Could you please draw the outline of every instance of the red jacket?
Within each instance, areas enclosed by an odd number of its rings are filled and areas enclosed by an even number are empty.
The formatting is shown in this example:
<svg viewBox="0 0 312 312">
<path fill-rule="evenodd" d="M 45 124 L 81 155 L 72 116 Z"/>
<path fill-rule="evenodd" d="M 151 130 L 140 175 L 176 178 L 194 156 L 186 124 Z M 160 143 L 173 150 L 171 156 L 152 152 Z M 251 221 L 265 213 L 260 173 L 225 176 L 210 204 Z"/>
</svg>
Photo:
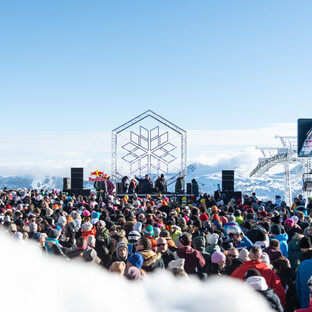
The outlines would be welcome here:
<svg viewBox="0 0 312 312">
<path fill-rule="evenodd" d="M 89 231 L 84 232 L 80 235 L 84 237 L 85 237 L 86 241 L 88 239 L 86 238 L 90 235 L 95 237 L 96 233 L 96 229 L 94 228 L 93 228 Z"/>
<path fill-rule="evenodd" d="M 242 265 L 235 270 L 234 271 L 231 275 L 231 277 L 238 278 L 243 280 L 243 278 L 246 272 L 251 269 L 257 269 L 260 273 L 265 279 L 267 283 L 268 287 L 272 288 L 276 293 L 280 299 L 282 305 L 284 308 L 286 303 L 285 296 L 285 290 L 279 278 L 265 263 L 257 261 L 244 261 Z"/>
<path fill-rule="evenodd" d="M 196 270 L 197 266 L 204 267 L 206 263 L 201 253 L 197 250 L 196 250 L 189 246 L 185 247 L 182 247 L 177 250 L 177 254 L 180 258 L 184 258 L 185 260 L 184 269 L 186 273 L 191 274 L 196 274 Z"/>
</svg>

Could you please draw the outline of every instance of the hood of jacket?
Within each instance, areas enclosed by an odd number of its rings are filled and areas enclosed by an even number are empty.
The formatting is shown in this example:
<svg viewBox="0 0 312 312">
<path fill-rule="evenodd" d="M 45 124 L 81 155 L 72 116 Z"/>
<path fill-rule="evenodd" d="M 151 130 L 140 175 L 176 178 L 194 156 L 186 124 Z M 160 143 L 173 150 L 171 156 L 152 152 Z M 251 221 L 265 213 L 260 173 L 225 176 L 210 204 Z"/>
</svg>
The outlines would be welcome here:
<svg viewBox="0 0 312 312">
<path fill-rule="evenodd" d="M 149 266 L 153 264 L 161 258 L 161 254 L 160 253 L 156 254 L 154 251 L 150 250 L 141 250 L 137 252 L 139 253 L 143 256 L 144 262 L 143 261 L 143 266 Z"/>
<path fill-rule="evenodd" d="M 274 239 L 276 239 L 281 242 L 282 241 L 283 241 L 287 242 L 288 238 L 288 234 L 284 233 L 285 234 L 280 234 L 274 237 Z"/>
</svg>

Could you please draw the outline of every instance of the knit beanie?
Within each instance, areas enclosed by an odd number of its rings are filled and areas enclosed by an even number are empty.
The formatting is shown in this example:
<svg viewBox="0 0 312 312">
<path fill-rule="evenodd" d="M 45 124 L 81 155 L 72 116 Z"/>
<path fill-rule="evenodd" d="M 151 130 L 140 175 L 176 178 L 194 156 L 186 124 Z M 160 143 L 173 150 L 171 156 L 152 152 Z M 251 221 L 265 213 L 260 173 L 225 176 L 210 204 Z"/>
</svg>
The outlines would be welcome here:
<svg viewBox="0 0 312 312">
<path fill-rule="evenodd" d="M 141 222 L 137 222 L 135 225 L 134 223 L 133 230 L 138 232 L 141 233 L 142 231 L 142 223 Z"/>
<path fill-rule="evenodd" d="M 209 245 L 216 244 L 218 241 L 219 235 L 215 233 L 212 233 L 208 238 L 208 239 L 207 241 Z"/>
<path fill-rule="evenodd" d="M 216 251 L 212 254 L 211 258 L 211 262 L 213 263 L 217 263 L 223 260 L 225 260 L 226 257 L 225 256 L 222 252 Z"/>
<path fill-rule="evenodd" d="M 271 233 L 275 235 L 278 235 L 282 233 L 282 231 L 280 225 L 276 224 L 273 224 L 271 227 Z"/>
<path fill-rule="evenodd" d="M 148 225 L 144 228 L 143 233 L 143 235 L 151 236 L 151 238 L 154 234 L 154 230 L 152 226 L 153 225 Z"/>
<path fill-rule="evenodd" d="M 249 259 L 249 253 L 247 249 L 244 248 L 240 251 L 239 256 L 238 258 L 244 262 L 244 261 L 248 261 Z"/>
<path fill-rule="evenodd" d="M 300 241 L 300 248 L 307 249 L 311 248 L 312 246 L 311 242 L 309 237 L 302 237 Z"/>
<path fill-rule="evenodd" d="M 284 222 L 285 225 L 287 225 L 292 228 L 295 224 L 294 220 L 290 218 L 288 220 L 287 218 Z"/>
</svg>

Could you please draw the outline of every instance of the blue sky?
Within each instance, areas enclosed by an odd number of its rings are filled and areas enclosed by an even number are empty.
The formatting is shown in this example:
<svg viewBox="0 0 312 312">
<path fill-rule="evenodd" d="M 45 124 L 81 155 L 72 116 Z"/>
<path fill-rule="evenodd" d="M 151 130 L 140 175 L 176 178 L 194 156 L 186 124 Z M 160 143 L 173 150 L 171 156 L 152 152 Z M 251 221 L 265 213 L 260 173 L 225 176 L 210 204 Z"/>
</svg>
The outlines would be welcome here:
<svg viewBox="0 0 312 312">
<path fill-rule="evenodd" d="M 188 131 L 245 131 L 246 139 L 251 130 L 277 129 L 279 124 L 292 125 L 285 132 L 294 132 L 296 120 L 301 117 L 310 117 L 312 88 L 311 1 L 146 1 L 19 1 L 3 1 L 0 5 L 0 81 L 1 135 L 9 140 L 0 157 L 1 162 L 20 161 L 37 162 L 54 160 L 54 157 L 42 156 L 32 145 L 32 139 L 40 140 L 52 148 L 52 154 L 64 145 L 57 146 L 58 140 L 73 136 L 87 137 L 87 133 L 93 133 L 96 142 L 101 142 L 111 130 L 150 108 Z M 70 149 L 77 159 L 85 160 L 97 157 L 90 153 L 78 154 L 82 150 L 94 150 L 85 138 L 78 150 Z M 29 144 L 21 144 L 19 138 L 21 134 L 28 136 Z M 204 151 L 210 148 L 208 142 L 202 142 Z M 242 135 L 240 145 L 247 146 Z M 59 159 L 70 162 L 71 156 Z M 51 140 L 51 136 L 59 136 L 57 141 Z M 16 150 L 13 159 L 10 153 L 12 149 Z M 103 144 L 111 146 L 108 138 Z M 228 147 L 224 137 L 224 151 Z M 25 146 L 18 151 L 19 144 Z"/>
</svg>

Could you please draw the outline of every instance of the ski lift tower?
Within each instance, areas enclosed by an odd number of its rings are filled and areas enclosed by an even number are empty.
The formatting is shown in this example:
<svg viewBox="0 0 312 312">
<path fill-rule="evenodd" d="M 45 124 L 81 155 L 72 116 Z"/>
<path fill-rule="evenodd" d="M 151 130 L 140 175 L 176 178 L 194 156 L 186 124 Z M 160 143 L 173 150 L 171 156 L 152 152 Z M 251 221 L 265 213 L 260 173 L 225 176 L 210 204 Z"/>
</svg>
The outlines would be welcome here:
<svg viewBox="0 0 312 312">
<path fill-rule="evenodd" d="M 262 153 L 263 157 L 258 160 L 259 162 L 255 169 L 250 173 L 250 177 L 259 177 L 276 165 L 282 164 L 284 167 L 285 196 L 285 201 L 288 205 L 292 205 L 292 195 L 291 184 L 290 171 L 289 167 L 291 163 L 299 162 L 297 155 L 297 137 L 289 136 L 275 136 L 275 138 L 280 139 L 283 147 L 256 147 L 256 149 L 260 149 Z"/>
</svg>

